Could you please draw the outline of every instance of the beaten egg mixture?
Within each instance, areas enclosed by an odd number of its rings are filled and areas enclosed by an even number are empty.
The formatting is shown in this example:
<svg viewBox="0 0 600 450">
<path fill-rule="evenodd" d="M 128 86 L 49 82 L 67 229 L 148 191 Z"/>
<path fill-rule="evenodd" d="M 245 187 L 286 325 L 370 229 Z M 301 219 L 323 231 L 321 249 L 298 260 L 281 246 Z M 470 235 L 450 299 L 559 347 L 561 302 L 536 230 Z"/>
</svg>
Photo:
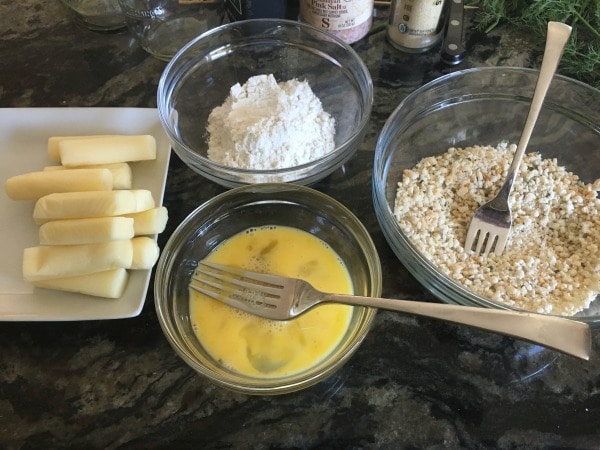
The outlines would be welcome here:
<svg viewBox="0 0 600 450">
<path fill-rule="evenodd" d="M 230 369 L 246 375 L 261 377 L 280 377 L 300 372 L 313 366 L 325 358 L 342 339 L 350 323 L 353 307 L 340 304 L 327 304 L 321 305 L 292 320 L 276 321 L 261 318 L 238 310 L 191 290 L 190 295 L 190 311 L 192 326 L 197 337 L 204 347 L 212 356 Z M 323 241 L 302 230 L 281 226 L 267 226 L 258 228 L 252 228 L 233 236 L 213 250 L 204 261 L 239 267 L 250 270 L 289 276 L 306 280 L 319 290 L 344 294 L 353 294 L 352 283 L 347 269 L 337 254 Z"/>
</svg>

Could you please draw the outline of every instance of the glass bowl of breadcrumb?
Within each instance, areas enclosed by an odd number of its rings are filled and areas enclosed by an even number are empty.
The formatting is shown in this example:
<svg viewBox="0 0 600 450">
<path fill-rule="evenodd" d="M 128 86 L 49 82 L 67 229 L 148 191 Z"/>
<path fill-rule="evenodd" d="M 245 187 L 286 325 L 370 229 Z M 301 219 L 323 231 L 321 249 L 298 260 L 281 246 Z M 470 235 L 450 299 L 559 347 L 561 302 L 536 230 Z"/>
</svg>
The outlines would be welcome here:
<svg viewBox="0 0 600 450">
<path fill-rule="evenodd" d="M 227 24 L 208 31 L 189 42 L 172 59 L 163 72 L 158 87 L 157 100 L 160 119 L 175 153 L 195 172 L 226 187 L 232 187 L 258 183 L 289 182 L 305 185 L 313 184 L 336 170 L 352 157 L 363 140 L 373 104 L 373 86 L 369 72 L 363 61 L 351 47 L 331 34 L 304 23 L 275 19 L 252 19 Z"/>
<path fill-rule="evenodd" d="M 521 310 L 570 317 L 593 324 L 600 323 L 600 120 L 600 91 L 575 80 L 558 75 L 553 79 L 516 179 L 510 199 L 513 221 L 509 244 L 502 255 L 481 255 L 464 248 L 465 236 L 473 214 L 478 207 L 495 196 L 504 180 L 523 127 L 538 75 L 538 71 L 522 68 L 489 67 L 459 71 L 434 80 L 407 96 L 388 119 L 377 141 L 373 179 L 373 199 L 378 220 L 389 244 L 400 261 L 427 289 L 444 302 L 464 305 Z"/>
</svg>

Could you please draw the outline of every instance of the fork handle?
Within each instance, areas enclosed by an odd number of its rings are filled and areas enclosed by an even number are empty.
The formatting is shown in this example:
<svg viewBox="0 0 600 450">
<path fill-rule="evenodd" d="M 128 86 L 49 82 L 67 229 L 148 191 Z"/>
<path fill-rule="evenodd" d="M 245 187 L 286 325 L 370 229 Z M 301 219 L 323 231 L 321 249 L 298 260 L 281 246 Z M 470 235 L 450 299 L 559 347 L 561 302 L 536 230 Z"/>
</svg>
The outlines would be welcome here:
<svg viewBox="0 0 600 450">
<path fill-rule="evenodd" d="M 514 156 L 504 183 L 499 193 L 507 199 L 510 194 L 514 182 L 524 153 L 527 147 L 546 95 L 563 53 L 566 44 L 571 33 L 571 27 L 561 22 L 549 22 L 548 25 L 547 37 L 544 54 L 533 97 L 523 130 Z"/>
<path fill-rule="evenodd" d="M 325 295 L 324 301 L 385 309 L 425 317 L 433 318 L 497 333 L 544 346 L 588 361 L 591 351 L 591 332 L 589 326 L 585 323 L 570 319 L 526 312 L 520 312 L 507 310 L 413 301 L 334 294 Z"/>
</svg>

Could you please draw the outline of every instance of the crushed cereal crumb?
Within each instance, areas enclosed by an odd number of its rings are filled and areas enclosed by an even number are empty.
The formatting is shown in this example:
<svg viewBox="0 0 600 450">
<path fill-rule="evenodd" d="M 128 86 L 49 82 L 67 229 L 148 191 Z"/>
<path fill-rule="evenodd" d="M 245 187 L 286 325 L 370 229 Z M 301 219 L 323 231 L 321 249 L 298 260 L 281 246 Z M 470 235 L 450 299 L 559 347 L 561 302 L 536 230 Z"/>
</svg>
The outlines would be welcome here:
<svg viewBox="0 0 600 450">
<path fill-rule="evenodd" d="M 538 153 L 525 154 L 510 200 L 513 217 L 513 227 L 509 244 L 503 255 L 490 254 L 484 257 L 465 251 L 463 246 L 468 226 L 476 209 L 495 195 L 503 182 L 517 146 L 503 143 L 497 146 L 476 146 L 465 148 L 451 148 L 442 155 L 424 158 L 412 169 L 404 171 L 402 180 L 398 184 L 394 214 L 400 226 L 419 251 L 445 274 L 482 296 L 509 306 L 536 312 L 570 316 L 588 307 L 600 291 L 600 202 L 597 193 L 600 189 L 600 180 L 587 184 L 558 164 L 557 159 L 545 159 Z"/>
</svg>

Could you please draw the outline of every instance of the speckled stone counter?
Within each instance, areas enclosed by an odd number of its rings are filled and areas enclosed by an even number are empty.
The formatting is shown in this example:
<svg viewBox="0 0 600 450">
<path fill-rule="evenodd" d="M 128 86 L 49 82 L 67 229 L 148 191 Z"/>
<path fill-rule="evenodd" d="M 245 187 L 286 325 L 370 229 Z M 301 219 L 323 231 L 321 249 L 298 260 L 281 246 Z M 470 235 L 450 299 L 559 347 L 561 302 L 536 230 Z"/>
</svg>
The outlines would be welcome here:
<svg viewBox="0 0 600 450">
<path fill-rule="evenodd" d="M 380 311 L 370 333 L 354 357 L 327 381 L 295 394 L 273 397 L 245 396 L 217 387 L 195 373 L 171 350 L 158 325 L 151 290 L 139 317 L 119 320 L 75 322 L 0 322 L 0 449 L 62 448 L 193 448 L 216 449 L 239 448 L 276 449 L 339 448 L 600 448 L 600 358 L 596 334 L 592 359 L 586 362 L 514 340 L 432 320 Z M 165 63 L 146 55 L 125 32 L 104 34 L 88 31 L 73 24 L 58 1 L 0 1 L 0 107 L 92 107 L 105 106 L 156 107 L 156 88 Z M 373 152 L 379 131 L 399 101 L 415 88 L 449 71 L 475 66 L 502 65 L 537 66 L 541 48 L 530 48 L 528 41 L 500 27 L 488 36 L 469 30 L 466 36 L 468 55 L 461 65 L 449 68 L 440 63 L 437 49 L 425 55 L 405 55 L 389 46 L 382 31 L 353 44 L 370 69 L 375 87 L 375 101 L 370 128 L 358 154 L 345 166 L 314 187 L 345 203 L 370 229 L 384 265 L 384 296 L 436 301 L 400 265 L 383 239 L 372 209 L 370 184 Z M 163 246 L 172 231 L 191 210 L 224 189 L 195 175 L 172 155 L 164 203 L 170 210 L 169 226 L 158 242 Z"/>
</svg>

